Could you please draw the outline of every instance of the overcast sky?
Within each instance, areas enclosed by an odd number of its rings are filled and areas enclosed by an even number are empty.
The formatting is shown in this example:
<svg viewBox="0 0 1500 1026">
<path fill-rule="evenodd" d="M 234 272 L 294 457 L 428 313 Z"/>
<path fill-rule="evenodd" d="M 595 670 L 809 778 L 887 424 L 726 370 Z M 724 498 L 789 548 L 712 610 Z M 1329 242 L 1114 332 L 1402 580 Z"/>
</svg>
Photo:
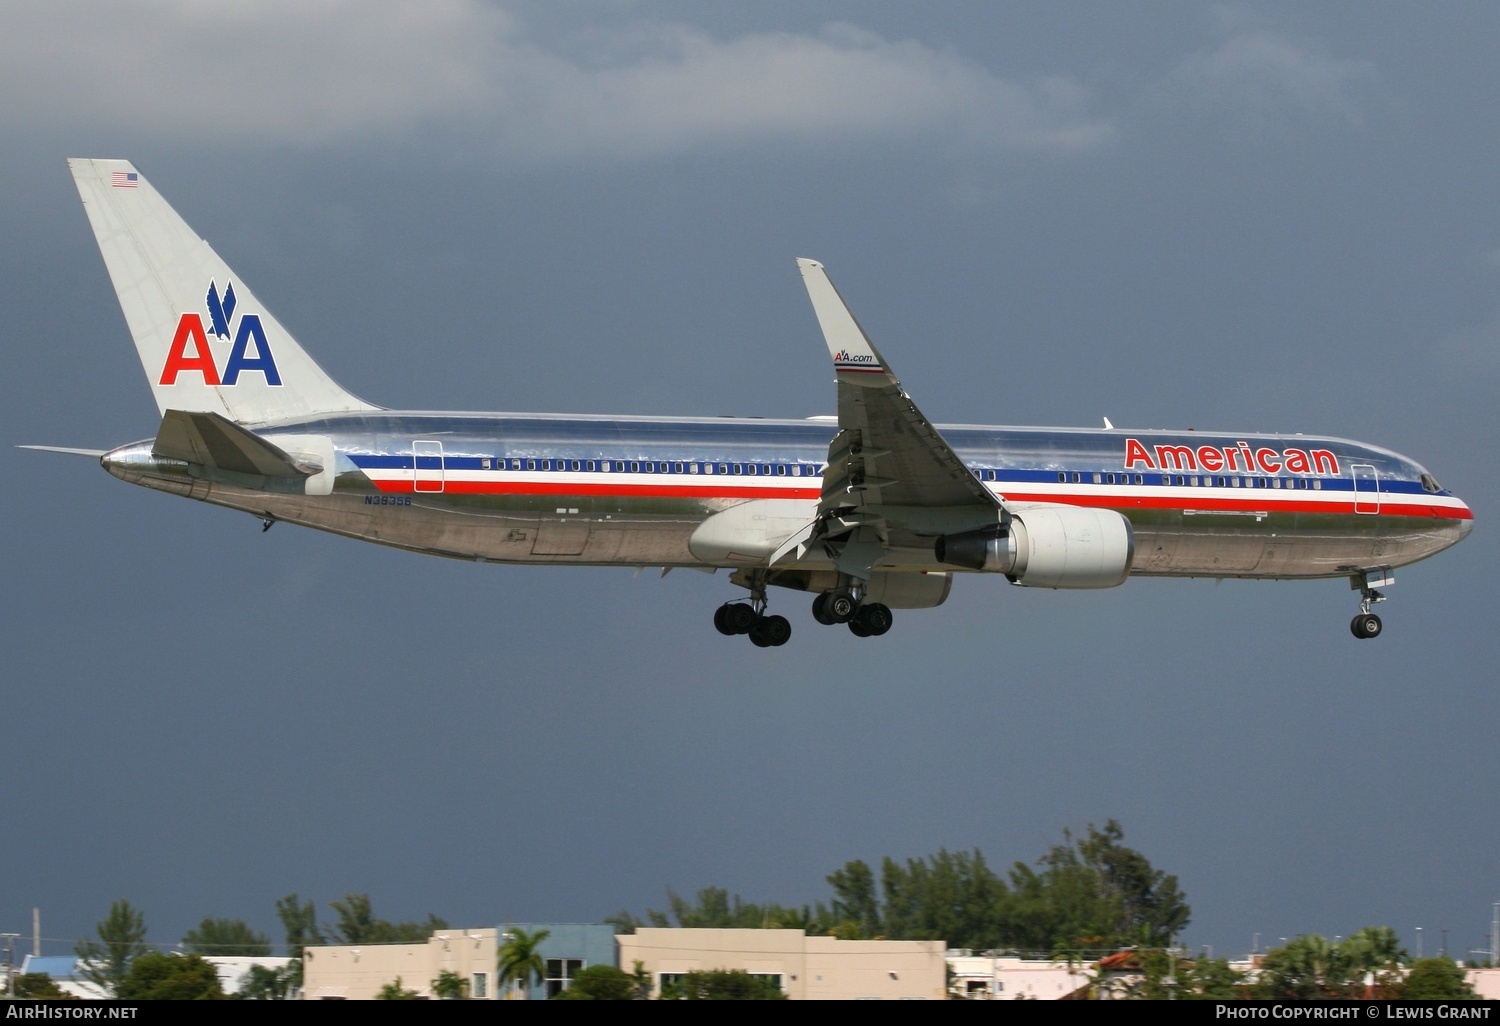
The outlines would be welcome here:
<svg viewBox="0 0 1500 1026">
<path fill-rule="evenodd" d="M 1298 934 L 1394 925 L 1408 947 L 1483 947 L 1500 885 L 1500 634 L 1482 584 L 1496 562 L 1500 277 L 1499 7 L 1476 5 L 1254 3 L 577 3 L 17 1 L 0 8 L 0 311 L 0 435 L 10 508 L 4 591 L 0 931 L 26 933 L 39 905 L 49 954 L 66 952 L 121 897 L 144 909 L 152 942 L 173 944 L 204 916 L 243 918 L 280 939 L 274 899 L 369 892 L 381 917 L 443 916 L 456 925 L 591 920 L 715 884 L 755 901 L 813 902 L 844 861 L 978 847 L 997 866 L 1038 857 L 1068 829 L 1118 818 L 1130 844 L 1179 878 L 1194 912 L 1186 943 L 1233 955 Z M 1474 507 L 1478 526 L 1462 547 L 1398 572 L 1377 642 L 1349 636 L 1357 596 L 1345 582 L 1132 581 L 1105 593 L 1036 593 L 978 576 L 959 581 L 942 609 L 902 612 L 881 640 L 817 627 L 800 592 L 771 596 L 795 628 L 787 647 L 763 651 L 712 630 L 712 608 L 738 593 L 722 575 L 476 566 L 386 550 L 125 486 L 86 460 L 11 449 L 22 442 L 106 448 L 154 435 L 159 419 L 64 162 L 69 155 L 130 158 L 331 374 L 365 399 L 400 408 L 801 417 L 834 412 L 833 376 L 793 258 L 819 258 L 926 414 L 941 422 L 1300 431 L 1357 438 L 1413 456 Z"/>
</svg>

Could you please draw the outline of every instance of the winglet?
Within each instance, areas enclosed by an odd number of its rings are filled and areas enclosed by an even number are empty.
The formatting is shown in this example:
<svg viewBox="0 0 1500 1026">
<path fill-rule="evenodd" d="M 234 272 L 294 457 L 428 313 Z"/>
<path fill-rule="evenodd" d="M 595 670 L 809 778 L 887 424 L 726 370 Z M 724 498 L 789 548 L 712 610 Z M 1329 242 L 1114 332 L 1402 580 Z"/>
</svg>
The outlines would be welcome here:
<svg viewBox="0 0 1500 1026">
<path fill-rule="evenodd" d="M 879 386 L 899 384 L 883 359 L 870 341 L 827 275 L 822 264 L 808 258 L 799 258 L 797 262 L 831 357 L 839 381 L 853 384 Z"/>
</svg>

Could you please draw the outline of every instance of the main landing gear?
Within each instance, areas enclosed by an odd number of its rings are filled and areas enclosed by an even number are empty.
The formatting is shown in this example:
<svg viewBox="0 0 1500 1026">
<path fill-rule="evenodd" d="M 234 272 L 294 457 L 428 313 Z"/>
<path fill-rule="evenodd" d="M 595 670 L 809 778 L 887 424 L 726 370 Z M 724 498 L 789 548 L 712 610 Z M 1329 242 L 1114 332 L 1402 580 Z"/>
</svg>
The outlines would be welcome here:
<svg viewBox="0 0 1500 1026">
<path fill-rule="evenodd" d="M 778 615 L 767 615 L 766 581 L 764 575 L 757 573 L 750 577 L 748 584 L 751 593 L 749 602 L 733 602 L 722 605 L 714 612 L 714 625 L 722 635 L 748 635 L 752 643 L 758 647 L 778 647 L 785 644 L 791 636 L 791 625 L 785 617 Z"/>
<path fill-rule="evenodd" d="M 1383 629 L 1381 618 L 1370 610 L 1372 605 L 1386 600 L 1386 596 L 1376 589 L 1394 584 L 1394 574 L 1388 570 L 1372 570 L 1363 572 L 1351 576 L 1351 587 L 1361 592 L 1360 613 L 1353 618 L 1350 625 L 1352 634 L 1358 639 L 1368 639 L 1378 637 Z"/>
<path fill-rule="evenodd" d="M 813 616 L 820 623 L 827 625 L 846 623 L 852 633 L 859 637 L 869 637 L 883 635 L 891 628 L 893 621 L 891 610 L 883 604 L 859 602 L 848 591 L 831 591 L 819 595 L 814 601 L 812 607 Z"/>
<path fill-rule="evenodd" d="M 763 615 L 764 603 L 762 599 L 759 611 L 754 603 L 741 602 L 727 603 L 717 608 L 714 614 L 714 624 L 719 633 L 730 636 L 742 634 L 749 635 L 751 642 L 758 647 L 777 647 L 785 644 L 791 635 L 791 625 L 785 617 L 778 615 Z"/>
<path fill-rule="evenodd" d="M 748 635 L 752 643 L 759 647 L 779 647 L 789 640 L 792 626 L 784 616 L 767 614 L 766 575 L 761 571 L 742 572 L 733 582 L 750 589 L 749 601 L 727 602 L 716 609 L 713 618 L 715 627 L 723 636 Z M 893 618 L 890 607 L 878 602 L 864 601 L 862 582 L 851 580 L 834 589 L 820 593 L 813 601 L 812 610 L 815 620 L 824 625 L 846 624 L 851 632 L 858 637 L 882 636 L 891 629 Z"/>
</svg>

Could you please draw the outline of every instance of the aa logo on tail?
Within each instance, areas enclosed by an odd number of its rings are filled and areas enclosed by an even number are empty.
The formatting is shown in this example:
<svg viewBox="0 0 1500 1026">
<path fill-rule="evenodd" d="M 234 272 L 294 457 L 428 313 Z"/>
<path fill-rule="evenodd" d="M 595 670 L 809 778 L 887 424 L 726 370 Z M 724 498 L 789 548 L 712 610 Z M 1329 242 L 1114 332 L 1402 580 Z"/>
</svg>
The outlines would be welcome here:
<svg viewBox="0 0 1500 1026">
<path fill-rule="evenodd" d="M 244 371 L 261 371 L 267 385 L 278 386 L 282 384 L 259 315 L 245 314 L 240 317 L 231 348 L 221 374 L 210 347 L 202 316 L 195 311 L 181 315 L 159 379 L 160 385 L 174 385 L 182 372 L 198 372 L 207 386 L 235 386 Z M 212 280 L 206 298 L 210 327 L 216 339 L 230 340 L 236 302 L 232 282 L 227 283 L 222 300 Z"/>
</svg>

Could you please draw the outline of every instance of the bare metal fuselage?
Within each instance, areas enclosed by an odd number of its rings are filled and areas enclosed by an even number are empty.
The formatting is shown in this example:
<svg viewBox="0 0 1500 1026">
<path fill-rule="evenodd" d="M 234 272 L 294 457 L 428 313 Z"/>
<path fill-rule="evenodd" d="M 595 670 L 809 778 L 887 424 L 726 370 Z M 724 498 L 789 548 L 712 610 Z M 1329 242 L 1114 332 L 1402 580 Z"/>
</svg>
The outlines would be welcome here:
<svg viewBox="0 0 1500 1026">
<path fill-rule="evenodd" d="M 257 435 L 322 468 L 306 481 L 271 480 L 154 456 L 150 440 L 117 449 L 102 459 L 109 472 L 132 483 L 363 540 L 446 557 L 507 563 L 690 567 L 748 565 L 732 559 L 708 565 L 689 549 L 689 540 L 708 517 L 756 498 L 805 501 L 808 519 L 816 512 L 821 474 L 837 425 L 827 421 L 601 417 L 377 412 L 253 426 Z M 1128 519 L 1135 537 L 1132 574 L 1262 578 L 1309 578 L 1347 575 L 1421 560 L 1463 539 L 1473 522 L 1469 510 L 1413 462 L 1392 452 L 1339 438 L 950 426 L 940 431 L 980 481 L 1010 505 L 1051 503 L 1112 509 Z M 933 556 L 931 536 L 899 539 L 880 566 L 891 571 L 953 571 Z M 1293 453 L 1329 455 L 1303 472 Z M 1226 468 L 1224 453 L 1245 454 Z"/>
</svg>

